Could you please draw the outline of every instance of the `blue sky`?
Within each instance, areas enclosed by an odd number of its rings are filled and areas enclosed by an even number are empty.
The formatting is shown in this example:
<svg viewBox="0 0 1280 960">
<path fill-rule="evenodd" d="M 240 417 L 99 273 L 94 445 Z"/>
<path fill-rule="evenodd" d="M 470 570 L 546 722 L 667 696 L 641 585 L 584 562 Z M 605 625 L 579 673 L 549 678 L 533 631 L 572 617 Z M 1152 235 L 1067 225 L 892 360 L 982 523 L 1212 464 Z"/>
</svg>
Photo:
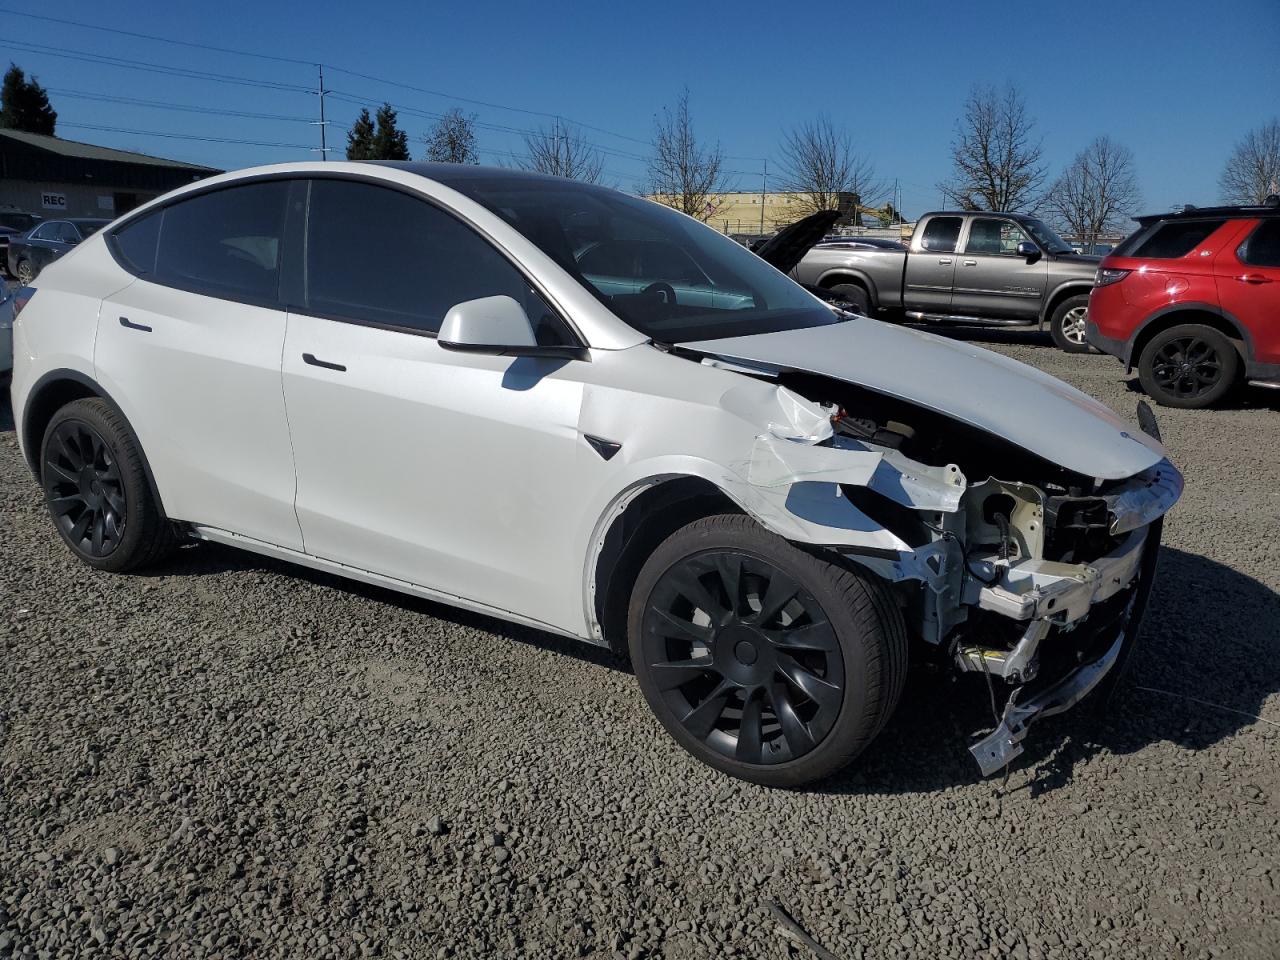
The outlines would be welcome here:
<svg viewBox="0 0 1280 960">
<path fill-rule="evenodd" d="M 764 3 L 531 4 L 380 2 L 60 3 L 21 6 L 0 0 L 0 58 L 17 61 L 50 89 L 63 136 L 228 168 L 314 157 L 316 100 L 314 68 L 156 42 L 14 15 L 20 11 L 327 65 L 329 140 L 340 147 L 359 106 L 342 97 L 404 105 L 401 118 L 417 157 L 430 117 L 456 105 L 477 115 L 484 161 L 506 161 L 524 149 L 520 133 L 558 114 L 601 129 L 583 132 L 604 149 L 611 178 L 631 190 L 640 176 L 654 114 L 688 84 L 699 134 L 722 143 L 739 189 L 759 189 L 762 158 L 776 170 L 780 137 L 789 126 L 823 112 L 848 129 L 883 178 L 900 181 L 904 211 L 912 215 L 940 204 L 936 183 L 949 173 L 948 146 L 970 85 L 1017 83 L 1039 125 L 1050 170 L 1057 171 L 1096 135 L 1108 134 L 1133 149 L 1146 208 L 1214 201 L 1219 170 L 1233 142 L 1280 111 L 1280 0 L 1125 3 L 1068 2 Z M 84 61 L 83 56 L 112 58 L 239 78 L 236 84 Z M 122 99 L 159 101 L 207 110 L 270 115 L 245 117 L 117 102 Z M 209 141 L 163 137 L 122 130 L 189 135 Z M 396 88 L 382 78 L 422 89 Z"/>
</svg>

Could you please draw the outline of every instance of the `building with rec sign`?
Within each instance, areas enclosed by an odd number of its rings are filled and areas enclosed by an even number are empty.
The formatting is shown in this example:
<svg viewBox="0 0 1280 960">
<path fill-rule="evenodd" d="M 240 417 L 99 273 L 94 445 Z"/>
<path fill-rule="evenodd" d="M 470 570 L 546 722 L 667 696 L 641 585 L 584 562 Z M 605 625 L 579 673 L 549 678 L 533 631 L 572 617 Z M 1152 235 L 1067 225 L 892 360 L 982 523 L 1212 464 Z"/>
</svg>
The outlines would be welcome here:
<svg viewBox="0 0 1280 960">
<path fill-rule="evenodd" d="M 113 218 L 179 186 L 222 172 L 217 169 L 17 130 L 0 128 L 0 211 L 31 213 L 48 220 L 63 217 L 90 217 Z"/>
</svg>

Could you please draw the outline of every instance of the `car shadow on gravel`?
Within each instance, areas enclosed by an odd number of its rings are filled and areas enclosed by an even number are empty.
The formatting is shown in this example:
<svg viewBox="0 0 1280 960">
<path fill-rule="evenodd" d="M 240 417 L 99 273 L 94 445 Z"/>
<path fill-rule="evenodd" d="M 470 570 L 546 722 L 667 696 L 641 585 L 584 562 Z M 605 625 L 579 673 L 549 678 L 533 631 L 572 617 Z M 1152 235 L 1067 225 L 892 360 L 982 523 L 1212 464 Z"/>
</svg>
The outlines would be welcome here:
<svg viewBox="0 0 1280 960">
<path fill-rule="evenodd" d="M 1280 412 L 1280 389 L 1273 387 L 1267 387 L 1252 383 L 1245 383 L 1207 411 L 1191 411 L 1192 415 L 1203 413 L 1210 415 L 1215 411 L 1234 410 L 1259 410 Z M 1129 392 L 1143 397 L 1147 396 L 1136 373 L 1124 382 L 1125 389 Z"/>
<path fill-rule="evenodd" d="M 185 546 L 163 565 L 153 570 L 132 574 L 136 576 L 196 576 L 237 571 L 262 571 L 302 580 L 376 603 L 385 604 L 460 626 L 485 631 L 510 640 L 539 647 L 608 669 L 631 673 L 629 664 L 609 650 L 578 640 L 441 603 L 226 546 L 205 542 Z"/>
<path fill-rule="evenodd" d="M 1008 788 L 1038 796 L 1071 783 L 1077 768 L 1101 753 L 1128 755 L 1165 740 L 1191 752 L 1206 749 L 1251 726 L 1262 727 L 1256 720 L 1268 696 L 1280 690 L 1280 595 L 1250 577 L 1209 559 L 1165 546 L 1142 633 L 1126 674 L 1109 703 L 1102 707 L 1087 701 L 1066 714 L 1034 724 L 1024 742 L 1025 753 L 1012 763 Z M 853 767 L 816 788 L 822 792 L 873 794 L 931 792 L 982 779 L 968 751 L 976 733 L 989 731 L 994 724 L 990 699 L 980 677 L 972 675 L 957 679 L 918 671 L 909 680 L 900 705 L 883 732 Z M 1003 710 L 1004 696 L 997 684 L 997 706 Z"/>
</svg>

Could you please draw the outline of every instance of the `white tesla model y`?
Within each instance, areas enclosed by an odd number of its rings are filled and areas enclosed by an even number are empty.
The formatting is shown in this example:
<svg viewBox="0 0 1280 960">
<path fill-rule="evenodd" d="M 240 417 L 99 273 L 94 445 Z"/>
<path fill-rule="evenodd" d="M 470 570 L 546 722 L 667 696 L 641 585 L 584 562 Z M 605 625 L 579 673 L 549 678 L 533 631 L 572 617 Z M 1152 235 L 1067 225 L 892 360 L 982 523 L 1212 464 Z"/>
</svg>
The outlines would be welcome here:
<svg viewBox="0 0 1280 960">
<path fill-rule="evenodd" d="M 1182 491 L 1147 412 L 1141 430 L 1056 379 L 981 349 L 839 311 L 734 241 L 657 203 L 562 179 L 461 165 L 318 163 L 256 168 L 195 183 L 132 212 L 79 245 L 15 297 L 13 408 L 21 444 L 63 541 L 87 565 L 115 572 L 157 563 L 179 539 L 216 541 L 628 651 L 642 692 L 669 733 L 696 757 L 735 776 L 773 785 L 798 785 L 837 771 L 869 743 L 896 707 L 910 649 L 1011 691 L 1000 728 L 972 748 L 985 773 L 1009 763 L 1034 718 L 1066 709 L 1117 672 L 1131 646 L 1153 573 L 1162 517 Z"/>
</svg>

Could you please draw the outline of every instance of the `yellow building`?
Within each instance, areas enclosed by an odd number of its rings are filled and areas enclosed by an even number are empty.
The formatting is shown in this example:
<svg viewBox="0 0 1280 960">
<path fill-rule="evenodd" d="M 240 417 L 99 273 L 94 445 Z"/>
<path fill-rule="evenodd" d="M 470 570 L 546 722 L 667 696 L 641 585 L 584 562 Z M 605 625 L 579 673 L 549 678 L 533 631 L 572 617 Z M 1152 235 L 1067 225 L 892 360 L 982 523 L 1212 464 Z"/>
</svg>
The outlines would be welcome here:
<svg viewBox="0 0 1280 960">
<path fill-rule="evenodd" d="M 811 211 L 807 195 L 798 193 L 776 192 L 762 194 L 758 192 L 730 192 L 712 195 L 709 199 L 709 215 L 704 219 L 709 225 L 727 234 L 768 234 L 801 218 Z M 840 193 L 838 208 L 846 214 L 838 224 L 845 225 L 861 220 L 861 225 L 872 227 L 884 225 L 880 217 L 881 211 L 859 205 L 855 193 Z M 656 195 L 649 198 L 664 203 L 664 197 Z"/>
</svg>

